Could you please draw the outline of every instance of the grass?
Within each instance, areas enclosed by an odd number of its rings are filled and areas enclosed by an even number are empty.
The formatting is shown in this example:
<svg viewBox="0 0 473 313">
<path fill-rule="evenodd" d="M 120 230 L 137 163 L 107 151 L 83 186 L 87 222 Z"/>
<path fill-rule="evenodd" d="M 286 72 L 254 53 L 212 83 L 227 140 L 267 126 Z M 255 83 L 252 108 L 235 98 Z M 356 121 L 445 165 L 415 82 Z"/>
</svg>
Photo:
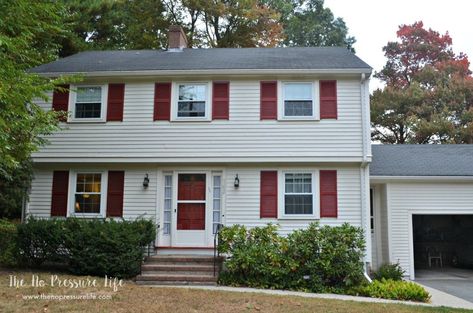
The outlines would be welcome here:
<svg viewBox="0 0 473 313">
<path fill-rule="evenodd" d="M 46 272 L 8 271 L 0 271 L 0 312 L 88 312 L 170 312 L 174 313 L 203 312 L 269 312 L 273 313 L 284 312 L 347 312 L 360 313 L 371 312 L 387 313 L 394 312 L 398 313 L 421 312 L 470 312 L 472 311 L 444 308 L 436 308 L 395 304 L 378 304 L 336 300 L 316 299 L 288 296 L 277 296 L 260 294 L 197 290 L 174 288 L 161 288 L 138 286 L 130 281 L 125 281 L 123 286 L 115 292 L 110 288 L 103 288 L 104 278 L 89 277 L 96 280 L 98 287 L 71 288 L 66 286 L 49 286 L 52 273 Z M 102 300 L 27 300 L 22 297 L 42 294 L 61 295 L 81 295 L 91 294 L 112 299 Z M 18 288 L 10 287 L 10 275 L 14 275 L 19 279 L 24 279 L 25 286 Z M 35 288 L 30 286 L 33 274 L 46 282 L 47 286 Z M 68 279 L 84 280 L 88 277 L 74 276 L 61 273 L 56 274 L 61 280 Z"/>
</svg>

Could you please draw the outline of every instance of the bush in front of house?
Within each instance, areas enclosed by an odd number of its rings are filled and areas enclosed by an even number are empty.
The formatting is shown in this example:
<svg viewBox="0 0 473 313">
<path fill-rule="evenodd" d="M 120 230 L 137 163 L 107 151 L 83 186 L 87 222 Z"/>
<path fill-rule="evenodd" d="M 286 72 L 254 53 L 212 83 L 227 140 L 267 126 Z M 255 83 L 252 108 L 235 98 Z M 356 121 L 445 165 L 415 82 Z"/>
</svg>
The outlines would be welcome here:
<svg viewBox="0 0 473 313">
<path fill-rule="evenodd" d="M 12 266 L 16 265 L 16 256 L 17 247 L 16 243 L 17 235 L 17 229 L 15 224 L 8 221 L 4 219 L 0 219 L 0 265 L 7 266 Z"/>
<path fill-rule="evenodd" d="M 75 274 L 90 275 L 106 275 L 120 277 L 132 277 L 139 273 L 143 254 L 143 247 L 152 242 L 155 237 L 155 227 L 153 222 L 146 220 L 126 221 L 104 220 L 92 219 L 88 220 L 72 218 L 64 219 L 35 219 L 31 218 L 25 223 L 18 226 L 18 254 L 22 263 L 31 266 L 38 266 L 46 262 L 61 262 L 67 264 L 69 271 Z"/>
<path fill-rule="evenodd" d="M 296 264 L 289 256 L 289 244 L 287 239 L 278 235 L 276 225 L 269 224 L 268 226 L 248 229 L 244 226 L 240 225 L 236 225 L 222 228 L 220 231 L 219 249 L 220 253 L 231 253 L 231 258 L 227 259 L 225 263 L 225 270 L 221 273 L 219 278 L 222 284 L 228 285 L 261 288 L 292 289 L 294 281 L 292 268 L 295 268 Z"/>
<path fill-rule="evenodd" d="M 17 240 L 19 261 L 21 264 L 33 267 L 37 267 L 41 265 L 45 262 L 66 262 L 66 253 L 64 237 L 66 232 L 65 227 L 65 220 L 59 219 L 41 219 L 29 218 L 26 223 L 19 224 L 17 227 L 17 231 L 18 235 Z"/>
<path fill-rule="evenodd" d="M 278 226 L 272 225 L 248 229 L 240 225 L 225 227 L 220 231 L 220 238 L 219 251 L 232 256 L 225 263 L 225 269 L 220 276 L 220 283 L 228 285 L 236 285 L 253 287 L 298 290 L 317 292 L 339 292 L 359 284 L 363 279 L 363 265 L 362 261 L 364 246 L 363 232 L 359 228 L 346 224 L 337 227 L 321 226 L 314 222 L 307 229 L 295 231 L 287 237 L 280 236 L 277 232 Z"/>
<path fill-rule="evenodd" d="M 401 281 L 403 277 L 405 272 L 401 267 L 399 263 L 385 263 L 380 266 L 378 270 L 373 273 L 372 275 L 375 280 L 379 280 L 384 279 L 388 280 L 390 279 L 396 281 Z"/>
<path fill-rule="evenodd" d="M 428 302 L 430 298 L 429 293 L 421 286 L 417 284 L 412 282 L 402 281 L 398 281 L 390 279 L 384 279 L 379 280 L 375 280 L 370 284 L 365 285 L 359 288 L 357 293 L 360 295 L 369 297 L 389 299 L 396 300 L 401 300 L 423 302 Z"/>
</svg>

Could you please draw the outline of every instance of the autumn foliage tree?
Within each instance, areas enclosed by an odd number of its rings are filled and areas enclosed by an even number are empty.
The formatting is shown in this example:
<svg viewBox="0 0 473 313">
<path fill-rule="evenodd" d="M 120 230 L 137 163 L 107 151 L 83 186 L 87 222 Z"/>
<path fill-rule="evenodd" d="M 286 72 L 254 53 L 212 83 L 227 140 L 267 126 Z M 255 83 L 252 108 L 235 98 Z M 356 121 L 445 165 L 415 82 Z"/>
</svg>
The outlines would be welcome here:
<svg viewBox="0 0 473 313">
<path fill-rule="evenodd" d="M 371 101 L 372 138 L 383 143 L 401 144 L 408 143 L 473 143 L 473 80 L 469 66 L 468 57 L 464 54 L 455 54 L 452 49 L 452 39 L 447 32 L 443 35 L 431 29 L 425 29 L 422 22 L 417 22 L 411 25 L 400 25 L 397 35 L 399 40 L 395 42 L 389 42 L 383 49 L 388 60 L 383 69 L 374 75 L 386 83 L 386 88 L 374 91 Z"/>
</svg>

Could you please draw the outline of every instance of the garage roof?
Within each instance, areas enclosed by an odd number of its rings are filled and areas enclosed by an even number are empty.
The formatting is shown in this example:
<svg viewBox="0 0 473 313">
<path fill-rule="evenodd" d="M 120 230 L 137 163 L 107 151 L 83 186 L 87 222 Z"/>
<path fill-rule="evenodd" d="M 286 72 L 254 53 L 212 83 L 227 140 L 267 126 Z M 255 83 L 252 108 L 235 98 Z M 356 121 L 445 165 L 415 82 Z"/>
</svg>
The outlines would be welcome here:
<svg viewBox="0 0 473 313">
<path fill-rule="evenodd" d="M 371 73 L 371 67 L 354 54 L 343 47 L 290 47 L 286 48 L 222 48 L 200 49 L 183 49 L 179 51 L 151 50 L 84 51 L 62 59 L 33 68 L 31 72 L 42 73 L 78 73 L 138 71 L 207 70 L 332 70 L 356 71 L 362 73 Z"/>
<path fill-rule="evenodd" d="M 453 144 L 443 145 L 372 145 L 373 157 L 373 161 L 370 166 L 370 176 L 473 176 L 473 144 L 454 145 Z"/>
</svg>

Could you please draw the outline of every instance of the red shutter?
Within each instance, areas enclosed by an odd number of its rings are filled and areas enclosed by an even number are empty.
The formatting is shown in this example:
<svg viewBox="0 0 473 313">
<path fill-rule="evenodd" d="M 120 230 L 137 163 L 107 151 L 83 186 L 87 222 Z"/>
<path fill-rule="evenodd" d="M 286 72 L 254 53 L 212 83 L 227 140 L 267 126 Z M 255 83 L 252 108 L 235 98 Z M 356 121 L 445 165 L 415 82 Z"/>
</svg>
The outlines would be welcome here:
<svg viewBox="0 0 473 313">
<path fill-rule="evenodd" d="M 320 173 L 320 217 L 338 217 L 337 189 L 337 170 L 321 170 Z"/>
<path fill-rule="evenodd" d="M 125 88 L 125 84 L 109 84 L 108 89 L 107 117 L 107 121 L 123 121 L 124 94 Z"/>
<path fill-rule="evenodd" d="M 171 83 L 155 83 L 154 110 L 154 120 L 170 120 L 171 102 Z"/>
<path fill-rule="evenodd" d="M 68 191 L 69 179 L 69 171 L 54 171 L 53 174 L 52 192 L 51 209 L 51 216 L 66 216 L 67 214 Z"/>
<path fill-rule="evenodd" d="M 224 119 L 229 120 L 229 82 L 213 82 L 212 97 L 212 119 Z"/>
<path fill-rule="evenodd" d="M 335 79 L 330 81 L 320 81 L 320 119 L 337 119 L 337 85 Z"/>
<path fill-rule="evenodd" d="M 124 171 L 109 171 L 108 174 L 107 202 L 107 209 L 106 213 L 107 217 L 123 217 L 123 205 L 124 183 Z"/>
<path fill-rule="evenodd" d="M 68 89 L 64 91 L 54 90 L 53 94 L 52 105 L 52 109 L 55 111 L 64 111 L 64 112 L 68 111 L 69 95 L 69 85 L 59 85 L 58 87 Z M 60 119 L 60 121 L 64 122 L 68 121 L 66 117 Z"/>
<path fill-rule="evenodd" d="M 260 218 L 277 218 L 278 193 L 277 180 L 277 171 L 261 171 L 260 176 Z"/>
<path fill-rule="evenodd" d="M 277 119 L 277 81 L 262 81 L 260 84 L 260 120 L 267 119 Z"/>
</svg>

